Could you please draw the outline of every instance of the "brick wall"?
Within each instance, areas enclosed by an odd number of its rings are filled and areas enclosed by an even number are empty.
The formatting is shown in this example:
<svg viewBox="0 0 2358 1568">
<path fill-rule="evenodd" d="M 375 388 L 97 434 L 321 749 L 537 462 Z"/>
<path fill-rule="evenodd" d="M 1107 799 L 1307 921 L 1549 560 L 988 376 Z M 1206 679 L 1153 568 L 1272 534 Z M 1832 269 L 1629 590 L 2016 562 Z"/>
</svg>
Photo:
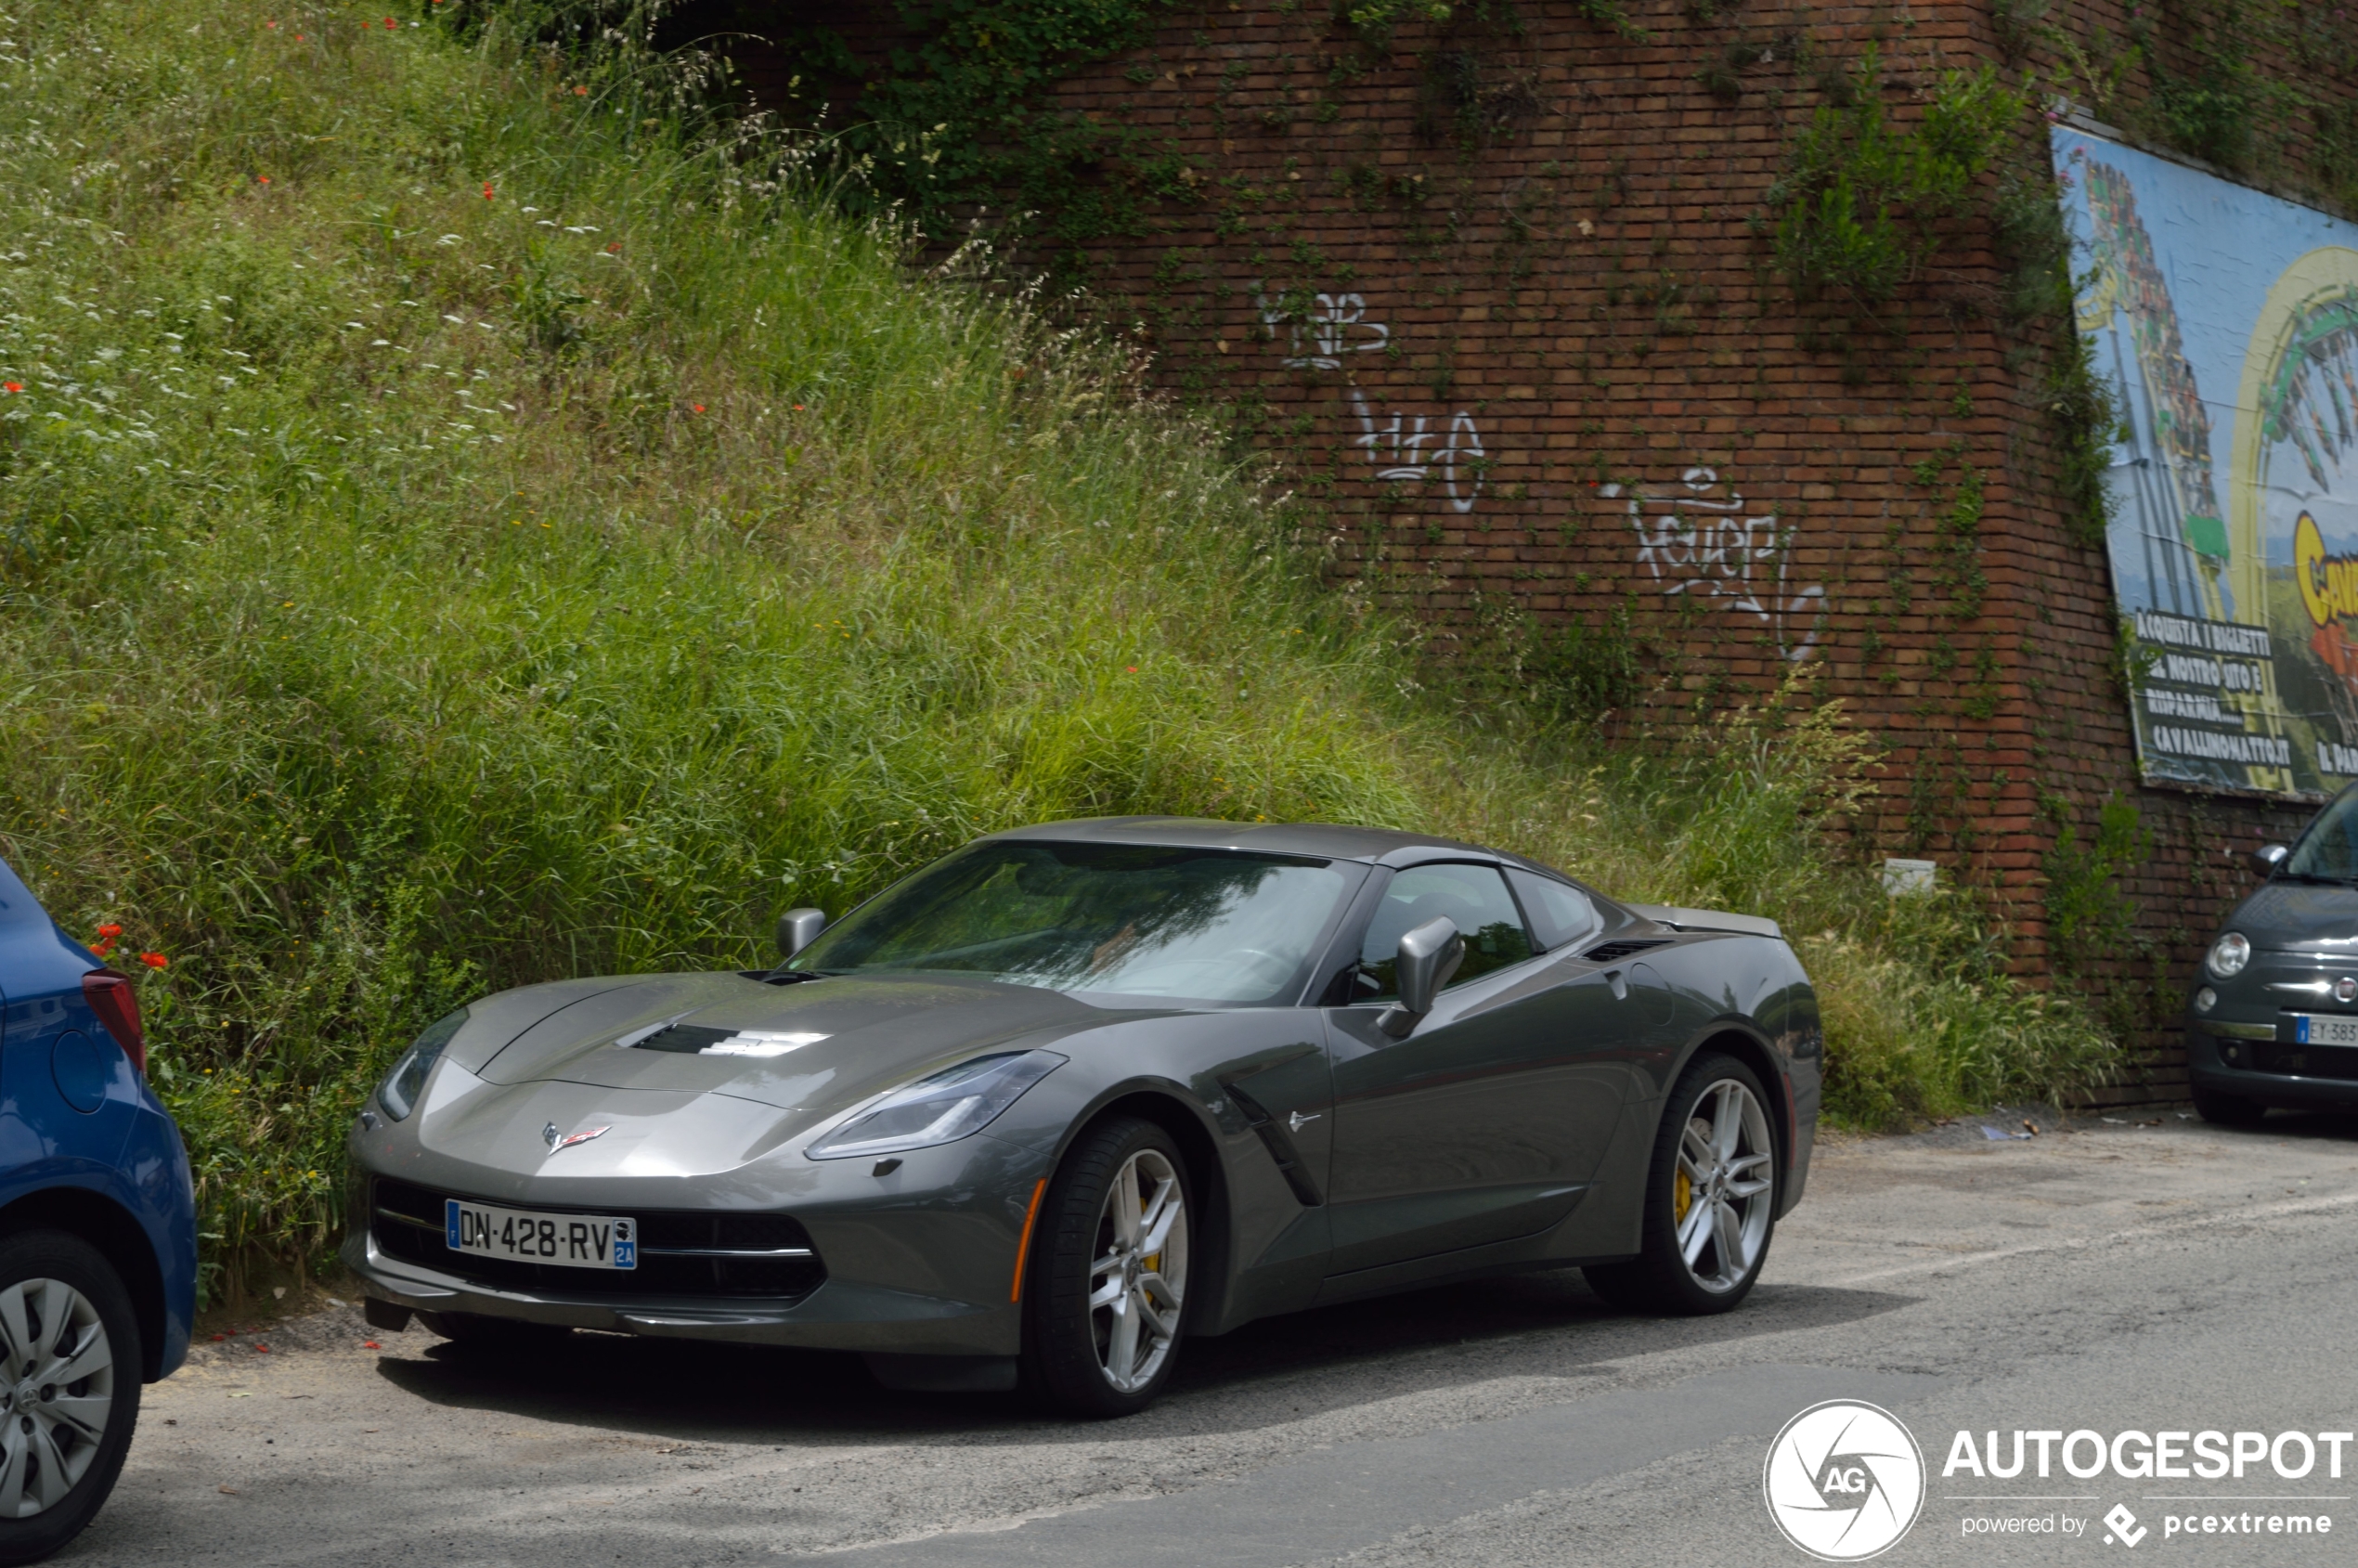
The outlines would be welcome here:
<svg viewBox="0 0 2358 1568">
<path fill-rule="evenodd" d="M 2051 37 L 1997 36 L 1988 5 L 1773 6 L 1639 6 L 1647 40 L 1622 38 L 1560 0 L 1521 5 L 1518 22 L 1407 26 L 1377 56 L 1319 7 L 1223 4 L 1173 9 L 1147 45 L 1080 70 L 1056 90 L 1065 110 L 1145 131 L 1187 164 L 1195 200 L 1160 202 L 1145 234 L 1094 244 L 1083 266 L 1111 317 L 1151 348 L 1160 383 L 1187 400 L 1224 407 L 1335 518 L 1339 585 L 1411 603 L 1448 636 L 1515 606 L 1544 623 L 1598 622 L 1625 605 L 1653 652 L 1665 711 L 1756 691 L 1806 668 L 1889 748 L 1882 810 L 1868 829 L 1889 852 L 1925 854 L 1992 885 L 2018 920 L 2020 964 L 2036 975 L 2053 963 L 2040 894 L 2059 812 L 2085 840 L 2105 798 L 2133 799 L 2154 845 L 2130 888 L 2168 974 L 2183 976 L 2226 905 L 2250 885 L 2240 854 L 2295 830 L 2306 810 L 2281 803 L 2143 788 L 2137 781 L 2103 550 L 2071 542 L 2054 491 L 2043 330 L 2008 326 L 1999 306 L 2007 275 L 1985 225 L 1963 226 L 1868 330 L 1794 303 L 1759 224 L 1792 135 L 1821 100 L 1820 73 L 1879 50 L 1886 101 L 1905 117 L 1947 68 L 2034 64 L 2086 98 L 2131 19 L 2119 4 L 2077 7 Z M 890 12 L 839 3 L 830 16 L 876 58 L 894 36 Z M 2174 1093 L 2175 1036 L 2154 1033 L 2131 1098 Z M 737 58 L 757 97 L 797 62 L 750 45 Z M 2304 130 L 2261 182 L 2298 188 Z M 2026 126 L 2016 162 L 2043 168 L 2044 141 Z M 2113 72 L 2122 103 L 2151 86 L 2134 71 Z M 2113 964 L 2123 991 L 2150 967 Z"/>
</svg>

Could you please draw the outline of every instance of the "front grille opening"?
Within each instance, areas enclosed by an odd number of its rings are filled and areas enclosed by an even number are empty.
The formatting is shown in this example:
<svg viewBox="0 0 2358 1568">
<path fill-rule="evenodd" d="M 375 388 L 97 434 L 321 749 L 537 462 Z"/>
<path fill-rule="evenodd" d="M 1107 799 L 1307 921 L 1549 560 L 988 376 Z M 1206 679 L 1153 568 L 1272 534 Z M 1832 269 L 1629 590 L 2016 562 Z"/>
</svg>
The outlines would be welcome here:
<svg viewBox="0 0 2358 1568">
<path fill-rule="evenodd" d="M 642 1211 L 633 1213 L 640 1236 L 640 1264 L 632 1270 L 563 1267 L 455 1251 L 446 1244 L 444 1216 L 447 1197 L 465 1197 L 382 1176 L 372 1183 L 371 1235 L 382 1253 L 474 1283 L 556 1295 L 590 1296 L 758 1298 L 792 1303 L 810 1295 L 827 1276 L 803 1225 L 790 1216 L 770 1213 Z M 614 1214 L 616 1211 L 534 1204 L 539 1212 Z"/>
<path fill-rule="evenodd" d="M 2358 1047 L 2329 1046 L 2266 1042 L 2234 1041 L 2222 1043 L 2220 1053 L 2228 1065 L 2257 1072 L 2358 1082 Z"/>
</svg>

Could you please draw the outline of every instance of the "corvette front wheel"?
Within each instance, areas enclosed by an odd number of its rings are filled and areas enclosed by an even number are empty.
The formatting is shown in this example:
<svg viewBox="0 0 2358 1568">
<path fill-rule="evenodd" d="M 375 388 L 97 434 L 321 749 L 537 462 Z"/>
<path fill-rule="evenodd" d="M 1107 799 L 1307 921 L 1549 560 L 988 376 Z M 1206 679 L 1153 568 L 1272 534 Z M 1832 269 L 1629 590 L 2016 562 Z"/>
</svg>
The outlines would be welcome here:
<svg viewBox="0 0 2358 1568">
<path fill-rule="evenodd" d="M 1037 1224 L 1025 1289 L 1024 1382 L 1039 1401 L 1069 1415 L 1104 1418 L 1133 1414 L 1152 1403 L 1171 1378 L 1185 1331 L 1194 1217 L 1185 1158 L 1167 1132 L 1145 1120 L 1123 1117 L 1102 1122 L 1082 1134 L 1051 1181 Z"/>
</svg>

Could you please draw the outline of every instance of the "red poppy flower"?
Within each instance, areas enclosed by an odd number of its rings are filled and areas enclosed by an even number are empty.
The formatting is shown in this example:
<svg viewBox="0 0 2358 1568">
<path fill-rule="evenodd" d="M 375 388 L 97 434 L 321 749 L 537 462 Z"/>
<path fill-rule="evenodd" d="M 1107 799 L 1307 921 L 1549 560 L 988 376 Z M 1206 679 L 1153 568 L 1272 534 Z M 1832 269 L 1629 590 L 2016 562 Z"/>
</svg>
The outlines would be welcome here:
<svg viewBox="0 0 2358 1568">
<path fill-rule="evenodd" d="M 108 939 L 119 937 L 123 931 L 123 927 L 119 924 L 110 923 L 99 926 L 97 929 L 99 936 Z"/>
<path fill-rule="evenodd" d="M 1134 666 L 1126 667 L 1126 672 L 1131 673 L 1138 673 L 1138 667 Z"/>
<path fill-rule="evenodd" d="M 588 96 L 589 90 L 586 84 L 577 84 L 572 89 L 576 96 Z"/>
<path fill-rule="evenodd" d="M 491 201 L 495 199 L 495 190 L 493 183 L 486 180 L 483 187 L 483 196 L 485 200 Z"/>
<path fill-rule="evenodd" d="M 271 183 L 270 176 L 265 175 L 256 176 L 258 183 L 266 186 Z"/>
<path fill-rule="evenodd" d="M 22 391 L 22 383 L 13 381 L 9 381 L 0 384 L 5 387 L 5 391 L 9 394 L 16 394 Z"/>
<path fill-rule="evenodd" d="M 381 1342 L 371 1340 L 363 1341 L 362 1348 L 373 1350 L 382 1349 Z"/>
<path fill-rule="evenodd" d="M 609 243 L 605 248 L 609 253 L 617 253 L 622 247 L 620 241 L 616 240 Z"/>
<path fill-rule="evenodd" d="M 700 403 L 692 405 L 693 411 L 700 414 L 706 410 L 706 406 Z"/>
<path fill-rule="evenodd" d="M 794 411 L 803 411 L 804 408 L 804 404 L 797 403 L 793 407 Z"/>
<path fill-rule="evenodd" d="M 396 30 L 398 24 L 394 18 L 388 17 L 383 19 L 383 27 L 387 30 Z"/>
<path fill-rule="evenodd" d="M 159 969 L 168 966 L 169 960 L 165 955 L 155 952 L 141 952 L 140 962 L 150 968 Z"/>
<path fill-rule="evenodd" d="M 278 27 L 278 23 L 274 20 L 266 20 L 266 29 L 274 30 Z"/>
</svg>

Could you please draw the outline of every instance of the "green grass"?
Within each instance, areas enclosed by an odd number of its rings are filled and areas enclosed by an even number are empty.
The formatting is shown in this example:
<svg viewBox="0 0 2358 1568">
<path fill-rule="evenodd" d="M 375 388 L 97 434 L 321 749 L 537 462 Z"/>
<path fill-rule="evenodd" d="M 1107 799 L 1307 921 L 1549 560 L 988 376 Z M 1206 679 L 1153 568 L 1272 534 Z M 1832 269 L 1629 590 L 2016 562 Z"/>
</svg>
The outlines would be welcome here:
<svg viewBox="0 0 2358 1568">
<path fill-rule="evenodd" d="M 759 963 L 779 909 L 849 902 L 975 833 L 1048 817 L 1146 810 L 1431 826 L 1540 855 L 1626 895 L 1756 909 L 1787 919 L 1827 986 L 1843 1115 L 1873 1121 L 2088 1077 L 2106 1048 L 2082 1017 L 2000 979 L 1969 901 L 1888 902 L 1819 832 L 1860 784 L 1862 745 L 1804 691 L 1693 747 L 1615 752 L 1438 675 L 1408 630 L 1316 584 L 1297 509 L 1224 455 L 1210 432 L 1140 396 L 1120 348 L 1046 324 L 1019 295 L 911 271 L 899 235 L 839 218 L 794 147 L 707 128 L 642 64 L 577 65 L 336 6 L 280 9 L 188 0 L 81 7 L 37 0 L 6 12 L 10 120 L 0 137 L 0 849 L 70 930 L 120 921 L 125 947 L 170 960 L 142 978 L 156 1082 L 189 1139 L 212 1263 L 317 1258 L 339 1229 L 342 1131 L 375 1076 L 421 1022 L 483 990 L 571 973 Z"/>
</svg>

